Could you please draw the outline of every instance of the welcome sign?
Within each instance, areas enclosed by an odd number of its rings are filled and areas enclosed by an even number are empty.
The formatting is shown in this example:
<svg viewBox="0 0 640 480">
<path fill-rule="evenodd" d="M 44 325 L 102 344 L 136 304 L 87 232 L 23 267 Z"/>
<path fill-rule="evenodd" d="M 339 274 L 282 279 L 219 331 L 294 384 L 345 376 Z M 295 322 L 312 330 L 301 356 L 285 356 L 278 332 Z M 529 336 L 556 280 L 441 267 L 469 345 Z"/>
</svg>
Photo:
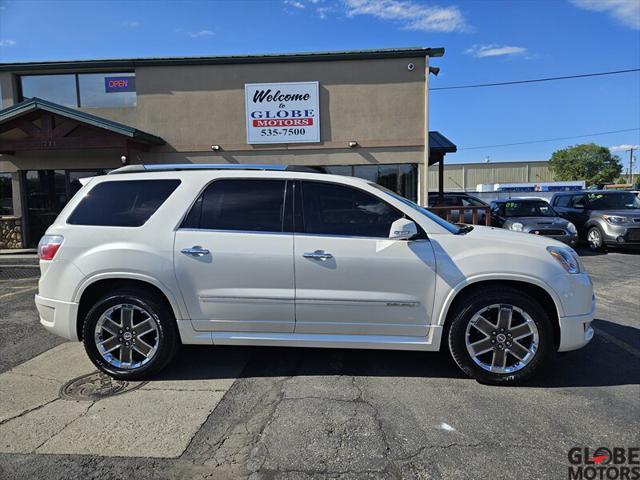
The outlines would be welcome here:
<svg viewBox="0 0 640 480">
<path fill-rule="evenodd" d="M 287 83 L 252 84 L 245 84 L 245 95 L 247 143 L 252 144 L 320 142 L 319 87 L 317 82 L 289 82 Z"/>
</svg>

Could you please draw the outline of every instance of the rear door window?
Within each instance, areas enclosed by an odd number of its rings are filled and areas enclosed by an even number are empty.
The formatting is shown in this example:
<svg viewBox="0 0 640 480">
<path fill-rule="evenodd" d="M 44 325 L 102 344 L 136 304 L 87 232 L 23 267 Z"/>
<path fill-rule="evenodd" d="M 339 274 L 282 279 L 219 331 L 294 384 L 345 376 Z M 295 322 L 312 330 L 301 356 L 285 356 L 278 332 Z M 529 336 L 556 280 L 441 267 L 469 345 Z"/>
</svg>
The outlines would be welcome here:
<svg viewBox="0 0 640 480">
<path fill-rule="evenodd" d="M 556 206 L 565 208 L 569 207 L 569 203 L 571 198 L 571 196 L 565 195 L 557 197 L 554 203 Z"/>
<path fill-rule="evenodd" d="M 167 199 L 180 184 L 180 180 L 174 179 L 161 180 L 106 181 L 97 185 L 86 194 L 68 218 L 67 223 L 76 225 L 138 227 L 146 223 L 149 219 Z"/>
<path fill-rule="evenodd" d="M 218 180 L 211 183 L 196 201 L 183 222 L 182 228 L 256 232 L 282 232 L 284 220 L 284 205 L 286 180 L 277 180 L 231 179 L 227 180 Z"/>
</svg>

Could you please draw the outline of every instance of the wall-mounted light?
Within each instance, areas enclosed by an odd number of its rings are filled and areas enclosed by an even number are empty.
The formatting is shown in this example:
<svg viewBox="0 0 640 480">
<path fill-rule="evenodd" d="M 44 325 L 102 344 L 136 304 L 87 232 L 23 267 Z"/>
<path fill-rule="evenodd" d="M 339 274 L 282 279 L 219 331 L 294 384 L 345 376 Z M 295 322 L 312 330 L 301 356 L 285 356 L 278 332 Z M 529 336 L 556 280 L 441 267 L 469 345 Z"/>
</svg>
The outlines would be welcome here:
<svg viewBox="0 0 640 480">
<path fill-rule="evenodd" d="M 128 161 L 128 157 L 126 155 L 122 155 L 120 158 L 122 165 L 127 165 Z"/>
<path fill-rule="evenodd" d="M 221 146 L 216 144 L 212 145 L 211 146 L 212 151 L 217 151 L 221 150 Z"/>
<path fill-rule="evenodd" d="M 358 142 L 353 140 L 351 141 L 349 141 L 348 144 L 349 148 L 354 148 L 359 146 Z"/>
<path fill-rule="evenodd" d="M 440 68 L 438 67 L 434 67 L 430 66 L 429 69 L 429 73 L 433 74 L 434 76 L 438 76 L 439 72 L 440 72 Z"/>
</svg>

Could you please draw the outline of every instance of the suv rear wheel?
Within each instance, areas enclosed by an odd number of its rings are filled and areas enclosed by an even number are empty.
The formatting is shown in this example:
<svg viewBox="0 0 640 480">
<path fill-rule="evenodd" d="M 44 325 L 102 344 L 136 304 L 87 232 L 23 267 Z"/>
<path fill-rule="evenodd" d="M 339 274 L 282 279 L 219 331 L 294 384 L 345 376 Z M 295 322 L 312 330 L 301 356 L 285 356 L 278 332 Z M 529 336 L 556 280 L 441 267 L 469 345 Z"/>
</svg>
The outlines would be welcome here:
<svg viewBox="0 0 640 480">
<path fill-rule="evenodd" d="M 509 288 L 492 288 L 472 293 L 465 297 L 455 308 L 448 333 L 449 347 L 454 360 L 465 373 L 483 383 L 498 385 L 517 384 L 527 379 L 537 372 L 552 353 L 554 347 L 552 325 L 546 312 L 537 301 L 515 289 Z"/>
<path fill-rule="evenodd" d="M 116 378 L 127 380 L 140 380 L 153 376 L 168 364 L 175 354 L 179 346 L 177 329 L 173 315 L 162 300 L 152 293 L 142 291 L 118 290 L 107 295 L 96 302 L 87 315 L 83 328 L 83 340 L 86 352 L 94 364 L 102 371 Z"/>
</svg>

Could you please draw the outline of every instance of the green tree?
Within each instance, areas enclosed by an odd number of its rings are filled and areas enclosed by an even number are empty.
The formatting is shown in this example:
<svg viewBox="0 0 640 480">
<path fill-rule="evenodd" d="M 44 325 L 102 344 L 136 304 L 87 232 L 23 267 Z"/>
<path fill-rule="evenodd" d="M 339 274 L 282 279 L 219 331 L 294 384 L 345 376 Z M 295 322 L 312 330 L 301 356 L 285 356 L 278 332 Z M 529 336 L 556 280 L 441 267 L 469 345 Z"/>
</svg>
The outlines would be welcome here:
<svg viewBox="0 0 640 480">
<path fill-rule="evenodd" d="M 568 181 L 585 180 L 587 186 L 607 184 L 612 182 L 620 176 L 622 169 L 619 156 L 611 154 L 608 148 L 591 143 L 571 146 L 554 152 L 549 161 L 549 166 L 556 181 Z"/>
</svg>

